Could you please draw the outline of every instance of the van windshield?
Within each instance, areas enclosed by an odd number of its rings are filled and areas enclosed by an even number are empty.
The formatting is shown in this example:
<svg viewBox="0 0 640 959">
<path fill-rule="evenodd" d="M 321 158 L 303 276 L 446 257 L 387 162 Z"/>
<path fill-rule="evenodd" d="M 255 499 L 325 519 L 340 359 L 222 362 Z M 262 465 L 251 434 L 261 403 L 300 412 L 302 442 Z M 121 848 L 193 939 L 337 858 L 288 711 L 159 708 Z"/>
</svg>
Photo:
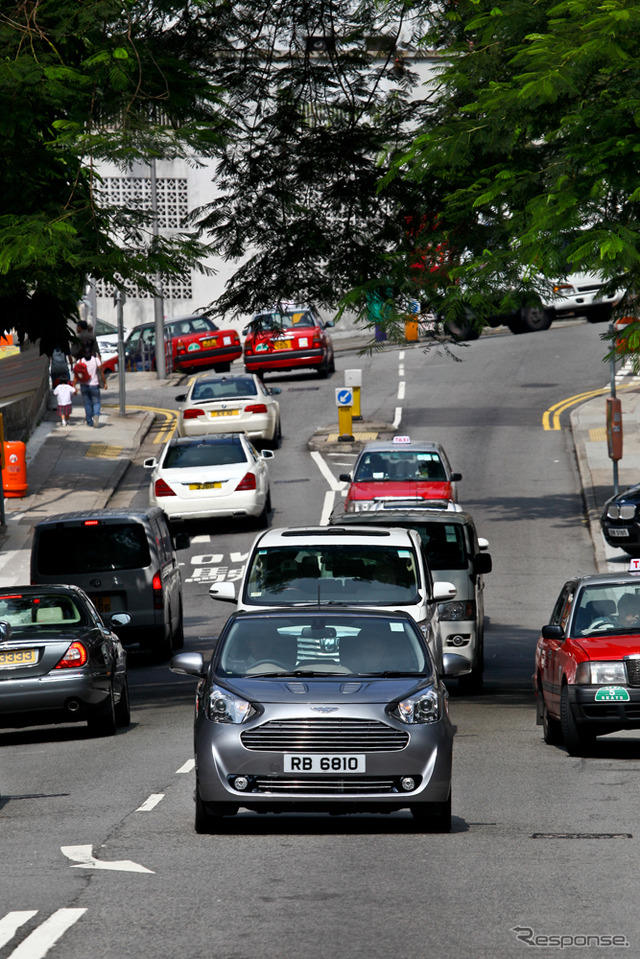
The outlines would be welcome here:
<svg viewBox="0 0 640 959">
<path fill-rule="evenodd" d="M 317 546 L 289 547 L 271 547 L 257 550 L 252 559 L 247 579 L 246 601 L 258 605 L 276 605 L 296 603 L 336 602 L 386 606 L 390 604 L 409 605 L 418 602 L 419 576 L 416 558 L 413 549 L 384 546 L 340 546 L 325 544 Z"/>
<path fill-rule="evenodd" d="M 150 565 L 150 554 L 145 529 L 139 522 L 125 523 L 100 523 L 96 525 L 77 525 L 40 530 L 37 559 L 39 574 L 63 578 L 65 574 L 90 573 L 111 570 L 142 569 Z"/>
</svg>

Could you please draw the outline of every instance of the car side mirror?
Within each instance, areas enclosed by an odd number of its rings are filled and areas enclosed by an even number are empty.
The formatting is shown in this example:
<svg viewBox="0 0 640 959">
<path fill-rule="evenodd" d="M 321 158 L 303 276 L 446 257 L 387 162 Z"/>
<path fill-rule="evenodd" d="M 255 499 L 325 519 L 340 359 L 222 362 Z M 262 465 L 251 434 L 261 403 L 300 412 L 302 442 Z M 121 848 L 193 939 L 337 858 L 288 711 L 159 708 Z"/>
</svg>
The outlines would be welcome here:
<svg viewBox="0 0 640 959">
<path fill-rule="evenodd" d="M 143 467 L 146 469 L 154 469 L 157 465 L 157 461 L 155 457 L 151 457 L 153 458 L 148 458 L 143 461 Z"/>
<path fill-rule="evenodd" d="M 489 549 L 490 542 L 486 538 L 482 537 L 478 537 L 478 547 L 480 551 L 485 551 Z"/>
<path fill-rule="evenodd" d="M 325 329 L 328 328 L 333 328 L 335 324 L 333 320 L 327 320 L 329 321 L 325 321 L 323 325 Z"/>
<path fill-rule="evenodd" d="M 211 585 L 209 592 L 209 597 L 225 602 L 237 602 L 235 591 L 235 587 L 232 582 L 222 581 Z"/>
<path fill-rule="evenodd" d="M 130 614 L 123 612 L 118 613 L 114 613 L 110 618 L 109 622 L 112 627 L 123 627 L 129 625 L 131 622 L 131 618 Z"/>
<path fill-rule="evenodd" d="M 273 387 L 268 387 L 267 391 L 269 395 L 277 395 L 281 394 L 282 391 L 280 387 L 275 386 Z"/>
<path fill-rule="evenodd" d="M 474 573 L 478 575 L 490 573 L 492 570 L 492 556 L 488 553 L 477 553 L 473 559 L 473 565 Z"/>
<path fill-rule="evenodd" d="M 450 653 L 443 653 L 443 657 L 442 676 L 454 678 L 471 673 L 471 664 L 466 658 L 458 654 Z"/>
<path fill-rule="evenodd" d="M 433 584 L 433 592 L 431 600 L 433 602 L 449 601 L 454 599 L 457 594 L 457 588 L 453 583 L 445 581 L 441 581 Z"/>
<path fill-rule="evenodd" d="M 345 473 L 339 475 L 339 480 L 345 482 L 352 482 L 352 478 L 351 474 Z"/>
<path fill-rule="evenodd" d="M 200 678 L 205 678 L 207 671 L 202 654 L 198 652 L 177 653 L 171 660 L 169 666 L 171 671 L 179 674 L 190 675 Z"/>
<path fill-rule="evenodd" d="M 181 550 L 189 548 L 191 542 L 190 537 L 187 533 L 177 533 L 174 538 L 174 544 L 176 550 Z"/>
<path fill-rule="evenodd" d="M 544 639 L 560 641 L 564 641 L 564 631 L 562 626 L 554 624 L 548 624 L 542 627 L 541 634 Z"/>
<path fill-rule="evenodd" d="M 0 642 L 8 641 L 11 637 L 11 624 L 7 621 L 0 621 Z"/>
<path fill-rule="evenodd" d="M 273 451 L 268 449 L 264 449 L 260 451 L 260 455 L 261 455 L 263 459 L 270 459 L 274 458 L 274 454 L 275 455 Z"/>
<path fill-rule="evenodd" d="M 462 474 L 457 472 L 451 474 L 451 482 L 457 482 L 462 480 Z"/>
<path fill-rule="evenodd" d="M 250 325 L 246 327 L 241 330 L 243 336 L 247 336 L 251 329 Z"/>
<path fill-rule="evenodd" d="M 175 400 L 178 402 L 185 402 L 187 394 L 182 394 L 175 396 Z"/>
</svg>

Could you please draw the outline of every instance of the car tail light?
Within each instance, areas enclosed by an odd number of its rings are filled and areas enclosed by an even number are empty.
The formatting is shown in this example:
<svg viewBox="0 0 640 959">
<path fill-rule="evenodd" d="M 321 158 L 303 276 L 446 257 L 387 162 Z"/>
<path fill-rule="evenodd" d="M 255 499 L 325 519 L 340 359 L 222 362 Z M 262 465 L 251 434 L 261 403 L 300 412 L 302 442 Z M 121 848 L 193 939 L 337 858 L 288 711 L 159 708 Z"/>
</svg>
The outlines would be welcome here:
<svg viewBox="0 0 640 959">
<path fill-rule="evenodd" d="M 316 334 L 313 339 L 312 346 L 314 348 L 319 348 L 323 345 L 322 344 L 320 336 Z"/>
<path fill-rule="evenodd" d="M 248 472 L 236 488 L 236 491 L 244 491 L 255 490 L 257 487 L 255 474 Z"/>
<path fill-rule="evenodd" d="M 183 411 L 183 419 L 194 419 L 200 416 L 205 416 L 205 411 L 201 409 L 194 408 Z"/>
<path fill-rule="evenodd" d="M 245 407 L 245 413 L 267 413 L 267 406 L 264 404 L 252 404 Z"/>
<path fill-rule="evenodd" d="M 82 667 L 87 663 L 88 657 L 87 649 L 81 642 L 75 641 L 68 648 L 64 655 L 55 667 L 57 669 Z"/>
<path fill-rule="evenodd" d="M 176 494 L 166 482 L 166 481 L 162 479 L 158 479 L 155 483 L 155 494 L 157 497 L 168 496 L 175 496 Z"/>
<path fill-rule="evenodd" d="M 181 338 L 176 341 L 176 353 L 182 353 L 186 352 L 186 350 L 184 342 Z"/>
<path fill-rule="evenodd" d="M 154 609 L 163 609 L 163 587 L 161 574 L 158 571 L 154 576 L 152 582 L 152 586 L 154 602 Z"/>
</svg>

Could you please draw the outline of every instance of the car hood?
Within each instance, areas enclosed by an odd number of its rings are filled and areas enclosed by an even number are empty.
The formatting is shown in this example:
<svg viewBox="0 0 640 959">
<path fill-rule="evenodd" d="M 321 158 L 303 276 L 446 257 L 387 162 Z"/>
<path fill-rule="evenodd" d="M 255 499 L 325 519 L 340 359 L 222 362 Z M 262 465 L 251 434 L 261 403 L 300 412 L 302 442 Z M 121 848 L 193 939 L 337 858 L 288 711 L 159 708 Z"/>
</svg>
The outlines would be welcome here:
<svg viewBox="0 0 640 959">
<path fill-rule="evenodd" d="M 640 485 L 636 485 L 621 492 L 609 498 L 605 504 L 605 509 L 611 503 L 625 503 L 637 505 L 640 504 Z"/>
<path fill-rule="evenodd" d="M 601 660 L 618 659 L 636 653 L 640 653 L 640 633 L 604 637 L 603 636 L 590 638 L 583 637 L 573 640 L 583 651 L 590 660 Z"/>
<path fill-rule="evenodd" d="M 344 676 L 325 678 L 293 677 L 280 679 L 262 678 L 224 679 L 220 684 L 249 701 L 268 703 L 304 704 L 309 703 L 328 703 L 341 705 L 375 703 L 384 703 L 404 698 L 417 690 L 420 686 L 429 685 L 428 677 L 411 677 L 377 678 L 373 679 Z"/>
<path fill-rule="evenodd" d="M 451 499 L 452 489 L 451 483 L 447 481 L 412 481 L 408 480 L 398 481 L 381 481 L 361 482 L 353 483 L 349 492 L 349 499 L 371 499 L 391 497 L 406 499 L 408 496 L 427 499 Z"/>
</svg>

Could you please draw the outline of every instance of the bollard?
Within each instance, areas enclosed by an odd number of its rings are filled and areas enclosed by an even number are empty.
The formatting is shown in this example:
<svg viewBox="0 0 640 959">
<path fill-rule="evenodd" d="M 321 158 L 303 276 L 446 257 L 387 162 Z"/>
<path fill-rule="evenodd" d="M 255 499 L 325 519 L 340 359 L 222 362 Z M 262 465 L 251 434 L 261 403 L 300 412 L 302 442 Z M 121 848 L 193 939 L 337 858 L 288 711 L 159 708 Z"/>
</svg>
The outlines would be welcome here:
<svg viewBox="0 0 640 959">
<path fill-rule="evenodd" d="M 361 394 L 362 372 L 359 368 L 352 370 L 345 370 L 345 387 L 350 388 L 352 392 L 352 419 L 358 421 L 362 420 L 361 409 Z"/>
<path fill-rule="evenodd" d="M 339 434 L 338 439 L 339 442 L 353 442 L 354 438 L 352 434 L 352 414 L 353 394 L 351 389 L 345 388 L 336 388 L 335 393 L 338 410 L 338 430 Z"/>
<path fill-rule="evenodd" d="M 407 342 L 416 341 L 419 339 L 419 328 L 417 320 L 406 320 L 405 323 L 405 338 Z"/>
<path fill-rule="evenodd" d="M 2 472 L 2 484 L 4 496 L 8 498 L 25 496 L 27 489 L 26 460 L 26 445 L 18 440 L 3 443 L 4 451 L 5 466 Z"/>
</svg>

